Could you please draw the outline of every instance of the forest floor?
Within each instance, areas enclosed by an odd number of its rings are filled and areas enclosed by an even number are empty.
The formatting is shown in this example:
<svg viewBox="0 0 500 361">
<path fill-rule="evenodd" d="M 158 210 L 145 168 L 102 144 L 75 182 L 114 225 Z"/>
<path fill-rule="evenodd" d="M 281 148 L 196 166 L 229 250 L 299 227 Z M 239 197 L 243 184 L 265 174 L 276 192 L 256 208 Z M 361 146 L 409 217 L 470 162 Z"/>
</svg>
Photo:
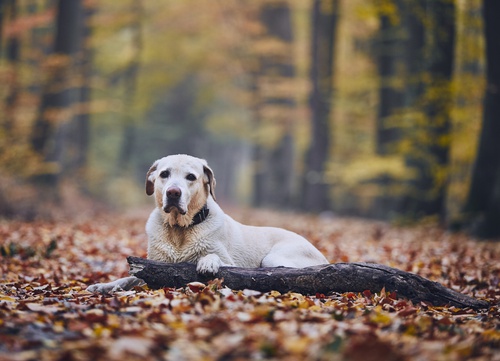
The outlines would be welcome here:
<svg viewBox="0 0 500 361">
<path fill-rule="evenodd" d="M 309 296 L 293 293 L 281 294 L 274 292 L 262 294 L 251 290 L 235 291 L 222 287 L 220 280 L 207 285 L 192 284 L 180 289 L 149 290 L 145 287 L 109 296 L 91 294 L 84 290 L 89 284 L 108 281 L 128 274 L 128 265 L 125 258 L 130 255 L 146 257 L 146 240 L 144 226 L 148 214 L 141 211 L 134 214 L 105 214 L 93 219 L 58 222 L 34 222 L 0 221 L 0 360 L 142 360 L 149 359 L 186 360 L 212 359 L 361 360 L 500 360 L 500 242 L 479 242 L 461 234 L 451 234 L 433 225 L 399 227 L 380 222 L 345 218 L 324 218 L 266 211 L 234 210 L 233 217 L 247 224 L 282 226 L 308 237 L 332 262 L 374 262 L 416 273 L 471 296 L 491 301 L 491 308 L 478 311 L 413 303 L 383 290 L 376 295 L 369 292 Z"/>
</svg>

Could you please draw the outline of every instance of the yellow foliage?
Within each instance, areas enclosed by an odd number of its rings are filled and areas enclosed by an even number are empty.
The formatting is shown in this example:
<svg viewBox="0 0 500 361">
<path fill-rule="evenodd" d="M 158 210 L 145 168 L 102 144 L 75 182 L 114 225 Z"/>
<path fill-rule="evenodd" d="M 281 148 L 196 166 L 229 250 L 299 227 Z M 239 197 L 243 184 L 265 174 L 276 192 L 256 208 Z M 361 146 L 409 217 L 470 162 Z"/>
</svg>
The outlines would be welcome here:
<svg viewBox="0 0 500 361">
<path fill-rule="evenodd" d="M 214 136 L 223 138 L 229 136 L 235 136 L 242 139 L 247 139 L 250 131 L 250 114 L 241 114 L 241 112 L 228 112 L 226 113 L 219 113 L 208 118 L 206 122 L 206 127 Z"/>
<path fill-rule="evenodd" d="M 370 1 L 370 2 L 358 5 L 356 9 L 356 14 L 360 19 L 371 20 L 375 17 L 379 16 L 383 16 L 387 17 L 390 21 L 392 25 L 398 25 L 401 21 L 401 16 L 396 5 L 394 0 L 378 0 L 376 1 Z"/>
<path fill-rule="evenodd" d="M 385 176 L 402 181 L 412 179 L 415 175 L 414 170 L 407 168 L 404 162 L 404 158 L 400 156 L 367 156 L 369 157 L 357 158 L 346 164 L 341 165 L 332 163 L 327 174 L 327 178 L 336 184 L 341 184 L 352 187 L 360 183 L 375 179 L 381 176 Z"/>
<path fill-rule="evenodd" d="M 145 124 L 149 110 L 186 77 L 195 77 L 198 83 L 193 107 L 205 111 L 203 126 L 219 139 L 231 137 L 270 148 L 276 146 L 285 132 L 293 134 L 297 154 L 296 169 L 301 170 L 303 156 L 311 135 L 308 99 L 311 86 L 309 78 L 310 56 L 311 1 L 258 0 L 253 1 L 173 0 L 123 1 L 104 0 L 93 4 L 97 10 L 92 17 L 91 49 L 93 54 L 92 102 L 65 109 L 48 109 L 43 116 L 54 124 L 60 124 L 78 114 L 91 112 L 94 137 L 90 152 L 92 177 L 91 189 L 102 189 L 103 182 L 108 184 L 110 198 L 121 199 L 111 189 L 127 189 L 130 185 L 118 180 L 109 181 L 109 164 L 116 164 L 124 124 Z M 484 45 L 481 0 L 457 0 L 457 43 L 453 82 L 442 81 L 425 72 L 408 79 L 404 73 L 406 64 L 397 64 L 396 75 L 380 80 L 373 46 L 381 16 L 387 17 L 394 27 L 403 23 L 395 0 L 342 0 L 335 46 L 333 112 L 330 120 L 332 144 L 326 180 L 341 187 L 334 192 L 352 191 L 365 207 L 380 191 L 380 187 L 368 181 L 384 176 L 402 181 L 416 178 L 415 170 L 405 166 L 404 157 L 409 155 L 430 165 L 435 188 L 448 183 L 448 207 L 452 213 L 458 213 L 468 189 L 470 171 L 476 152 L 481 123 L 484 86 Z M 45 56 L 40 48 L 33 47 L 32 32 L 22 32 L 20 36 L 22 62 L 13 65 L 2 59 L 0 66 L 0 98 L 4 104 L 12 85 L 20 87 L 11 131 L 3 126 L 9 117 L 4 106 L 0 109 L 0 172 L 25 177 L 59 171 L 57 163 L 44 162 L 43 156 L 33 152 L 30 140 L 40 101 L 39 93 L 34 92 L 47 77 L 69 69 L 71 62 L 68 56 Z M 380 157 L 374 154 L 380 89 L 381 84 L 402 92 L 421 82 L 427 90 L 413 107 L 404 107 L 385 119 L 385 125 L 405 132 L 404 139 L 392 146 L 395 156 Z M 266 28 L 259 21 L 261 6 L 283 3 L 291 5 L 294 42 L 288 43 L 266 35 Z M 296 66 L 295 77 L 282 77 L 275 69 L 259 75 L 263 56 Z M 444 167 L 436 163 L 425 149 L 430 146 L 450 147 L 450 167 Z M 411 0 L 409 5 L 426 27 L 435 27 L 422 4 Z M 446 122 L 450 106 L 452 110 L 452 134 L 428 135 Z M 51 43 L 54 24 L 44 23 L 41 33 L 45 33 L 37 46 Z M 82 76 L 74 74 L 67 84 L 53 86 L 57 91 L 82 84 Z M 138 74 L 130 90 L 125 73 L 132 65 L 137 66 Z M 294 107 L 272 105 L 271 99 L 290 99 L 297 103 Z M 246 174 L 241 197 L 248 198 L 251 174 Z M 333 12 L 332 1 L 322 1 L 322 11 Z M 424 108 L 435 107 L 436 115 L 430 120 Z M 248 89 L 254 85 L 258 96 Z M 25 5 L 18 16 L 25 16 Z"/>
</svg>

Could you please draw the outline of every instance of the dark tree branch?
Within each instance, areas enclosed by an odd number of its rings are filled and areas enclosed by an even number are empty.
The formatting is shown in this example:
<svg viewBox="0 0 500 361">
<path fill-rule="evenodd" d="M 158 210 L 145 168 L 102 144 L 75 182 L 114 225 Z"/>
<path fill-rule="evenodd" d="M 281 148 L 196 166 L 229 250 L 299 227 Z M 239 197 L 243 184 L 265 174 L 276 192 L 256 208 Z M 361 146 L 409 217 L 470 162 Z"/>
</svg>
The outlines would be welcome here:
<svg viewBox="0 0 500 361">
<path fill-rule="evenodd" d="M 314 294 L 318 293 L 327 294 L 334 292 L 342 293 L 347 292 L 362 292 L 369 289 L 372 293 L 380 292 L 385 286 L 386 291 L 394 292 L 400 297 L 407 298 L 417 303 L 422 301 L 438 306 L 449 305 L 462 308 L 469 307 L 476 309 L 485 308 L 489 306 L 488 302 L 470 297 L 450 289 L 415 274 L 382 265 L 367 263 L 340 263 L 317 266 L 300 269 L 280 267 L 276 268 L 251 268 L 221 267 L 218 273 L 212 276 L 197 274 L 195 264 L 185 263 L 168 264 L 135 257 L 128 257 L 127 260 L 130 265 L 130 274 L 142 279 L 152 288 L 156 289 L 164 287 L 182 287 L 191 281 L 206 282 L 211 279 L 216 278 L 223 279 L 223 285 L 235 290 L 250 289 L 265 292 L 273 290 L 283 293 L 291 291 L 306 294 Z"/>
</svg>

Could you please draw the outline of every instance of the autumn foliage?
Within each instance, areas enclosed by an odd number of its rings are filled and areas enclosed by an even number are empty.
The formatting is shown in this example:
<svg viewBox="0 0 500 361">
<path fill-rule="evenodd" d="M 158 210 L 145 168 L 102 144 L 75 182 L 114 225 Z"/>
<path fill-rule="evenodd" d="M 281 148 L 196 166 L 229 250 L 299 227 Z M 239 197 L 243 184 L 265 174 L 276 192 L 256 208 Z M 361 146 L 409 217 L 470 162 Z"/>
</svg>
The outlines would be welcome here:
<svg viewBox="0 0 500 361">
<path fill-rule="evenodd" d="M 147 213 L 123 214 L 102 214 L 96 218 L 54 223 L 39 222 L 31 223 L 0 221 L 0 360 L 62 360 L 227 359 L 402 360 L 419 359 L 434 360 L 495 359 L 500 351 L 500 264 L 500 244 L 486 242 L 478 243 L 462 234 L 451 234 L 433 226 L 423 225 L 407 228 L 357 219 L 323 218 L 294 214 L 233 210 L 234 217 L 246 223 L 287 227 L 306 236 L 333 262 L 373 261 L 413 272 L 471 296 L 489 301 L 491 306 L 483 311 L 416 304 L 385 291 L 307 296 L 294 293 L 235 291 L 222 287 L 219 279 L 206 284 L 192 283 L 182 288 L 153 290 L 141 288 L 108 296 L 90 294 L 84 290 L 89 285 L 127 275 L 126 255 L 145 256 L 146 240 L 143 228 Z"/>
<path fill-rule="evenodd" d="M 206 158 L 217 173 L 219 197 L 246 205 L 299 209 L 314 212 L 325 211 L 399 221 L 413 221 L 429 217 L 484 238 L 498 237 L 498 178 L 499 169 L 497 89 L 498 85 L 497 23 L 491 14 L 497 14 L 497 0 L 379 0 L 227 0 L 216 2 L 209 0 L 100 0 L 0 0 L 0 215 L 26 220 L 54 215 L 45 202 L 58 203 L 64 196 L 63 184 L 70 184 L 74 189 L 117 206 L 136 205 L 141 199 L 136 190 L 152 161 L 167 154 L 186 153 Z"/>
</svg>

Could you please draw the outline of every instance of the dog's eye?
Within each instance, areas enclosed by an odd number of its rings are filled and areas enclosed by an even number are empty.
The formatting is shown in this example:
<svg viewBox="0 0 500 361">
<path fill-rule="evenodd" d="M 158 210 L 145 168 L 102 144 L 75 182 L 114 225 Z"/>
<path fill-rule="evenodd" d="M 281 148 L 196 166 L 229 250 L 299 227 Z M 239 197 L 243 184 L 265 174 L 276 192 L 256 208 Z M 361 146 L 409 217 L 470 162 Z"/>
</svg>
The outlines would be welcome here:
<svg viewBox="0 0 500 361">
<path fill-rule="evenodd" d="M 190 174 L 187 175 L 186 178 L 188 181 L 194 181 L 196 180 L 196 176 L 195 175 L 190 173 Z"/>
<path fill-rule="evenodd" d="M 160 177 L 166 179 L 164 178 L 168 178 L 170 175 L 170 171 L 166 170 L 164 172 L 163 170 L 160 174 Z"/>
</svg>

